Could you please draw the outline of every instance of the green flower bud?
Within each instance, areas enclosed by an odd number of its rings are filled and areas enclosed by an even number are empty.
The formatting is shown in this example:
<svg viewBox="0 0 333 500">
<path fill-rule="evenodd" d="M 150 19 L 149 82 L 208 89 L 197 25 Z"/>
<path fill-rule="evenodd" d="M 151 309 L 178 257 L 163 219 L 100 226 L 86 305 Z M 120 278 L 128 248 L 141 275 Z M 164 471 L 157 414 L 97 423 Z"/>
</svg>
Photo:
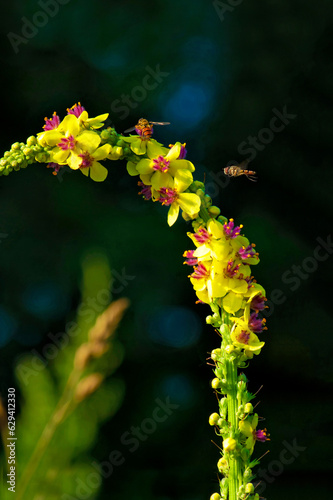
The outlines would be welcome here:
<svg viewBox="0 0 333 500">
<path fill-rule="evenodd" d="M 203 189 L 197 189 L 196 194 L 202 199 L 204 199 L 205 193 Z"/>
<path fill-rule="evenodd" d="M 225 350 L 227 354 L 231 354 L 235 349 L 236 348 L 232 345 L 227 345 L 225 348 Z"/>
<path fill-rule="evenodd" d="M 225 438 L 227 439 L 223 440 L 223 449 L 227 452 L 233 451 L 236 449 L 237 443 L 235 439 L 231 438 Z"/>
<path fill-rule="evenodd" d="M 219 493 L 214 493 L 210 496 L 210 500 L 221 500 L 221 497 Z"/>
<path fill-rule="evenodd" d="M 30 155 L 32 153 L 32 149 L 29 147 L 25 147 L 23 150 L 23 154 L 26 156 Z"/>
<path fill-rule="evenodd" d="M 230 331 L 229 327 L 225 324 L 223 324 L 222 326 L 221 324 L 220 332 L 222 335 L 223 336 L 229 336 L 230 332 Z"/>
<path fill-rule="evenodd" d="M 217 465 L 217 467 L 220 473 L 226 473 L 228 469 L 228 465 L 227 460 L 223 457 L 221 457 L 218 462 Z"/>
<path fill-rule="evenodd" d="M 214 378 L 211 382 L 211 385 L 213 389 L 217 389 L 221 387 L 221 382 L 218 378 Z"/>
<path fill-rule="evenodd" d="M 254 492 L 254 487 L 253 483 L 247 483 L 245 487 L 245 493 L 248 494 L 253 494 Z"/>
<path fill-rule="evenodd" d="M 213 316 L 210 315 L 206 317 L 206 322 L 207 324 L 211 324 L 215 321 L 214 320 Z"/>
<path fill-rule="evenodd" d="M 252 470 L 250 468 L 246 468 L 243 475 L 245 481 L 250 481 L 253 477 Z"/>
<path fill-rule="evenodd" d="M 204 197 L 204 204 L 206 208 L 210 207 L 212 203 L 212 201 L 211 197 L 207 194 L 205 194 Z"/>
<path fill-rule="evenodd" d="M 46 163 L 48 161 L 48 157 L 49 155 L 45 152 L 38 152 L 35 157 L 36 161 L 40 162 L 41 163 Z"/>
<path fill-rule="evenodd" d="M 191 185 L 191 188 L 195 191 L 199 189 L 200 189 L 204 190 L 205 188 L 204 183 L 200 181 L 196 181 L 198 180 L 194 181 Z"/>
<path fill-rule="evenodd" d="M 222 350 L 219 348 L 215 349 L 211 352 L 211 357 L 213 361 L 215 361 L 220 358 L 222 354 Z"/>
<path fill-rule="evenodd" d="M 37 143 L 37 141 L 36 137 L 32 136 L 31 136 L 27 139 L 26 144 L 27 142 L 27 146 L 31 146 Z"/>
<path fill-rule="evenodd" d="M 221 223 L 223 224 L 229 221 L 228 220 L 227 218 L 223 216 L 219 216 L 217 220 Z"/>
<path fill-rule="evenodd" d="M 217 421 L 218 422 L 220 418 L 219 414 L 215 412 L 216 413 L 212 413 L 209 417 L 209 425 L 213 426 L 217 425 Z"/>
<path fill-rule="evenodd" d="M 101 131 L 100 136 L 102 140 L 106 140 L 110 137 L 110 133 L 109 129 L 105 129 Z"/>
<path fill-rule="evenodd" d="M 123 155 L 123 148 L 119 146 L 118 141 L 116 146 L 112 148 L 112 154 L 118 155 L 119 157 Z M 123 142 L 125 141 L 120 141 Z"/>
<path fill-rule="evenodd" d="M 16 150 L 20 149 L 20 143 L 16 142 L 17 143 L 13 143 L 11 147 L 11 149 Z"/>
<path fill-rule="evenodd" d="M 239 405 L 238 408 L 237 413 L 240 415 L 244 413 L 244 409 L 243 405 Z"/>
<path fill-rule="evenodd" d="M 216 206 L 213 205 L 208 208 L 208 210 L 209 214 L 214 218 L 215 218 L 219 215 L 220 215 L 221 210 Z"/>
<path fill-rule="evenodd" d="M 118 139 L 116 143 L 116 146 L 121 147 L 125 146 L 126 144 L 124 140 L 120 139 Z"/>
<path fill-rule="evenodd" d="M 247 413 L 252 413 L 253 411 L 253 405 L 250 403 L 246 403 L 244 407 L 244 412 Z"/>
</svg>

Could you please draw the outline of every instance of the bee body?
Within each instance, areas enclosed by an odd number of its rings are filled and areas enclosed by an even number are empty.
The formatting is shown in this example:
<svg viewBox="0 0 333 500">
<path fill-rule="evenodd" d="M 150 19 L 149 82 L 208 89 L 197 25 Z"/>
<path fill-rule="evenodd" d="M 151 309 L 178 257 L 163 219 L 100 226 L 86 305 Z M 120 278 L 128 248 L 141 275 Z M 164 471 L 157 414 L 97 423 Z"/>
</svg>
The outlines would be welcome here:
<svg viewBox="0 0 333 500">
<path fill-rule="evenodd" d="M 167 125 L 170 123 L 168 122 L 155 122 L 149 121 L 143 118 L 140 118 L 135 126 L 128 129 L 123 133 L 126 133 L 131 132 L 135 130 L 136 131 L 138 135 L 140 135 L 142 140 L 149 140 L 151 137 L 153 133 L 153 125 Z"/>
<path fill-rule="evenodd" d="M 255 182 L 257 180 L 255 171 L 249 170 L 245 168 L 249 162 L 249 160 L 244 160 L 241 164 L 237 165 L 231 165 L 224 168 L 224 174 L 228 176 L 229 177 L 238 177 L 242 175 L 244 175 L 250 180 Z"/>
</svg>

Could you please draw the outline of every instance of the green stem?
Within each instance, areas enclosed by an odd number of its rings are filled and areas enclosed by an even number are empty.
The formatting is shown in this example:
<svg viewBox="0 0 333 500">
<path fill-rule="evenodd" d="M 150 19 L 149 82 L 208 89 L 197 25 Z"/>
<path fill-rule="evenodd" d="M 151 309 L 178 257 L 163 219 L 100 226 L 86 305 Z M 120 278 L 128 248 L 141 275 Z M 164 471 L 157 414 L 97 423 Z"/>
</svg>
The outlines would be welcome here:
<svg viewBox="0 0 333 500">
<path fill-rule="evenodd" d="M 211 217 L 207 209 L 206 209 L 202 204 L 200 208 L 199 217 L 200 217 L 206 222 L 208 222 Z"/>
<path fill-rule="evenodd" d="M 228 420 L 230 427 L 230 434 L 234 439 L 238 429 L 238 419 L 236 415 L 238 406 L 237 401 L 237 366 L 236 361 L 226 360 L 227 372 L 227 382 L 230 389 L 227 395 L 228 409 Z M 237 493 L 239 488 L 240 466 L 239 460 L 235 453 L 231 453 L 229 460 L 229 500 L 237 500 Z"/>
<path fill-rule="evenodd" d="M 36 471 L 40 462 L 44 455 L 52 438 L 60 423 L 64 421 L 74 409 L 75 405 L 72 399 L 72 392 L 79 379 L 79 372 L 73 369 L 67 381 L 65 388 L 51 417 L 44 429 L 38 441 L 27 465 L 22 475 L 17 492 L 16 500 L 21 500 L 25 492 L 32 477 Z"/>
</svg>

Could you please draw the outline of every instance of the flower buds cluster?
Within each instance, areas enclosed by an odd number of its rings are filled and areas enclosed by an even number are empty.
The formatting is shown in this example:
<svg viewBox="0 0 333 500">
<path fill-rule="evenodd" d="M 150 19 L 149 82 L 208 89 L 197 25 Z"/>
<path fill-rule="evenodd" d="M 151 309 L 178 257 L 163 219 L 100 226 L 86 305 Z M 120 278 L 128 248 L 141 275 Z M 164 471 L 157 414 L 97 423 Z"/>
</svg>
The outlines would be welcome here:
<svg viewBox="0 0 333 500">
<path fill-rule="evenodd" d="M 27 139 L 26 143 L 21 142 L 17 142 L 12 145 L 10 150 L 5 152 L 3 157 L 0 161 L 0 176 L 3 175 L 7 176 L 11 172 L 20 170 L 37 161 L 48 162 L 48 154 L 44 147 L 37 143 L 36 137 L 32 136 Z"/>
</svg>

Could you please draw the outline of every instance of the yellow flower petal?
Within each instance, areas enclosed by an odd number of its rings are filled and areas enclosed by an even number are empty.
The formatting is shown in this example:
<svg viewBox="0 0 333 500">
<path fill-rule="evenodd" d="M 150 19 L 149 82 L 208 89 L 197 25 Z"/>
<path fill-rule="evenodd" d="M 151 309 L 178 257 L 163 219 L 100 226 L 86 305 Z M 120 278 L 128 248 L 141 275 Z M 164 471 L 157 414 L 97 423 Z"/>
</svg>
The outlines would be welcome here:
<svg viewBox="0 0 333 500">
<path fill-rule="evenodd" d="M 108 174 L 108 170 L 102 165 L 98 162 L 94 162 L 92 166 L 89 170 L 90 170 L 90 175 L 91 179 L 97 182 L 101 182 L 105 180 Z M 86 169 L 81 169 L 84 170 Z"/>
<path fill-rule="evenodd" d="M 168 212 L 168 216 L 167 221 L 168 221 L 168 225 L 171 226 L 175 223 L 178 217 L 179 213 L 179 205 L 176 203 L 172 203 L 170 207 Z"/>
</svg>

